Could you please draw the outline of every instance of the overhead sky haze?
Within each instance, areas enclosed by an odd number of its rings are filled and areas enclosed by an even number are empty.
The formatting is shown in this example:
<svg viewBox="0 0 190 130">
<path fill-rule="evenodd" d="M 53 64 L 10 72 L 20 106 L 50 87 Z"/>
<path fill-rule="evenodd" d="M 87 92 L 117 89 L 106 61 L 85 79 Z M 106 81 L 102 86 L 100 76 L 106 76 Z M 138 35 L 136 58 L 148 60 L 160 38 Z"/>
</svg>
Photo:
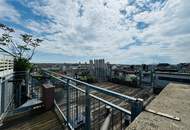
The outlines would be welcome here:
<svg viewBox="0 0 190 130">
<path fill-rule="evenodd" d="M 155 63 L 167 62 L 171 63 L 190 62 L 190 0 L 0 0 L 0 22 L 14 28 L 20 33 L 30 33 L 37 37 L 44 39 L 44 41 L 38 49 L 32 61 L 35 62 L 57 62 L 61 63 L 66 62 L 72 62 L 87 61 L 90 59 L 103 58 L 112 63 L 132 64 Z"/>
</svg>

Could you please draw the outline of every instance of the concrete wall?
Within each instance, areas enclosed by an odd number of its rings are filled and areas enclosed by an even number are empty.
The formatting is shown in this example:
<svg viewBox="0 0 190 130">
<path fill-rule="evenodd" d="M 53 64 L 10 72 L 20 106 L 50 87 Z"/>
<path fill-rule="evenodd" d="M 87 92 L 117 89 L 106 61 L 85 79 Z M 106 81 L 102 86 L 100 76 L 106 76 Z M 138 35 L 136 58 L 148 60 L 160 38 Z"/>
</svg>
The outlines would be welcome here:
<svg viewBox="0 0 190 130">
<path fill-rule="evenodd" d="M 159 88 L 163 88 L 171 82 L 175 82 L 184 83 L 190 84 L 190 74 L 174 73 L 156 73 L 155 76 L 155 87 Z"/>
</svg>

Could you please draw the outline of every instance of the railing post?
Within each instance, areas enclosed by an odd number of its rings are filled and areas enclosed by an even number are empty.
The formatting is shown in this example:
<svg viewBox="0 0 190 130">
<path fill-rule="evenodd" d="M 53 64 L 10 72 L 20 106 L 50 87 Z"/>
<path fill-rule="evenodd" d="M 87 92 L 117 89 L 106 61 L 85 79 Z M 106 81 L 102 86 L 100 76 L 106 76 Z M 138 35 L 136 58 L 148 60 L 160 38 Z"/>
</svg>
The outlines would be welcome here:
<svg viewBox="0 0 190 130">
<path fill-rule="evenodd" d="M 67 115 L 67 124 L 70 123 L 70 99 L 69 94 L 70 96 L 69 92 L 70 93 L 69 83 L 69 79 L 67 79 L 66 88 L 67 93 L 66 91 L 67 95 L 66 93 L 67 97 L 66 101 L 67 103 L 66 102 Z"/>
<path fill-rule="evenodd" d="M 78 112 L 79 114 L 78 109 L 78 102 L 79 94 L 77 89 L 76 92 L 76 96 L 75 94 L 76 98 L 76 119 L 78 120 L 79 115 Z M 76 85 L 77 87 L 77 82 Z"/>
<path fill-rule="evenodd" d="M 125 115 L 124 122 L 125 120 L 124 125 L 125 123 L 125 127 L 128 127 L 130 123 L 130 116 L 129 115 Z"/>
<path fill-rule="evenodd" d="M 89 86 L 86 86 L 85 91 L 85 122 L 86 120 L 85 126 L 85 130 L 91 130 L 91 111 L 90 113 L 91 108 L 90 95 L 89 97 L 90 91 L 90 90 Z"/>
<path fill-rule="evenodd" d="M 132 103 L 131 110 L 131 121 L 132 121 L 142 112 L 143 108 L 143 100 L 139 99 L 138 99 Z"/>
</svg>

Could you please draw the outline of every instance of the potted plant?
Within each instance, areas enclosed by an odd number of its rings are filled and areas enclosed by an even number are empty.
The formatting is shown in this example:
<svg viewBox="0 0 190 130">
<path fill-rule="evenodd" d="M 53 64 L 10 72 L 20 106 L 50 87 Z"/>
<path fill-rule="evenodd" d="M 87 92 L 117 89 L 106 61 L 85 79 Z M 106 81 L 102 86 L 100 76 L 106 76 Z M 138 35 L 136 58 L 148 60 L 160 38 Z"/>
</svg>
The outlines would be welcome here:
<svg viewBox="0 0 190 130">
<path fill-rule="evenodd" d="M 30 61 L 32 58 L 34 54 L 35 50 L 40 44 L 43 40 L 42 40 L 38 38 L 33 38 L 33 36 L 28 34 L 25 34 L 15 35 L 15 30 L 6 26 L 7 25 L 1 24 L 0 25 L 0 29 L 4 31 L 0 37 L 0 45 L 1 45 L 0 49 L 8 53 L 14 57 L 15 59 L 15 71 L 27 71 L 31 69 L 31 66 Z"/>
<path fill-rule="evenodd" d="M 32 64 L 30 62 L 34 54 L 36 49 L 40 44 L 43 40 L 42 40 L 38 38 L 33 38 L 33 36 L 28 34 L 17 34 L 14 29 L 11 28 L 3 24 L 0 24 L 1 33 L 2 32 L 3 32 L 0 36 L 0 50 L 5 52 L 8 53 L 14 57 L 14 70 L 15 74 L 14 78 L 14 82 L 16 94 L 18 93 L 22 96 L 21 99 L 24 99 L 20 102 L 22 103 L 15 103 L 20 105 L 21 104 L 26 100 L 27 86 L 26 87 L 27 82 L 26 80 L 27 74 L 31 69 L 32 68 Z M 25 87 L 24 85 L 20 88 L 19 88 L 18 88 L 23 80 L 25 80 Z M 20 89 L 22 90 L 20 91 L 19 89 Z"/>
</svg>

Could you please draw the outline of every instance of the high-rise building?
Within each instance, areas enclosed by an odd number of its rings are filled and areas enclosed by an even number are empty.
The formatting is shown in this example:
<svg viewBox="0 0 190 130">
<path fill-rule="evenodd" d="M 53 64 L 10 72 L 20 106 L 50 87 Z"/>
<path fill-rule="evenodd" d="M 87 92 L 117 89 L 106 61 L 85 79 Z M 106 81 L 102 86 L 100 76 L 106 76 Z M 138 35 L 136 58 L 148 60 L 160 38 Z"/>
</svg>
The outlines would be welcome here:
<svg viewBox="0 0 190 130">
<path fill-rule="evenodd" d="M 95 77 L 97 81 L 106 81 L 109 73 L 108 69 L 109 71 L 107 63 L 106 64 L 104 59 L 95 59 L 93 63 L 93 60 L 88 61 L 90 62 L 89 65 L 90 63 L 89 67 L 90 73 L 93 77 Z"/>
</svg>

